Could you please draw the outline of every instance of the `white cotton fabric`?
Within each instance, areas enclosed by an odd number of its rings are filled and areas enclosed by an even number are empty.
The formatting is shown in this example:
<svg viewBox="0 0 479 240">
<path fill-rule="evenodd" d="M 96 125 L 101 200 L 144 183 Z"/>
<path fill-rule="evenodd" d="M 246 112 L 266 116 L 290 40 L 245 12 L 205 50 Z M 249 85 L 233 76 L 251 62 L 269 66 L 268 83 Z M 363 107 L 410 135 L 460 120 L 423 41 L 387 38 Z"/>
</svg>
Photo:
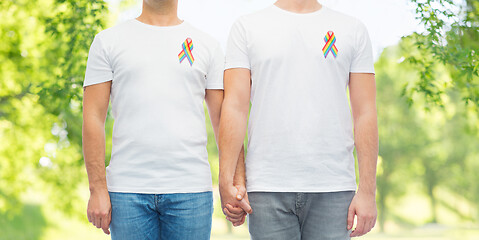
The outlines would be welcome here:
<svg viewBox="0 0 479 240">
<path fill-rule="evenodd" d="M 247 190 L 251 192 L 263 191 L 268 192 L 328 192 L 352 190 L 356 189 L 355 167 L 353 154 L 354 144 L 352 121 L 347 92 L 350 73 L 374 73 L 372 50 L 371 43 L 365 26 L 355 18 L 342 14 L 323 6 L 319 11 L 305 14 L 292 13 L 275 6 L 241 17 L 232 27 L 227 47 L 225 69 L 238 68 L 247 68 L 251 70 L 251 107 L 248 130 L 248 144 L 246 162 Z M 325 44 L 324 38 L 329 31 L 335 32 L 338 53 L 337 58 L 330 52 L 325 58 L 322 49 Z"/>
<path fill-rule="evenodd" d="M 157 194 L 168 193 L 183 193 L 211 191 L 212 187 L 210 167 L 207 159 L 204 103 L 205 89 L 223 89 L 224 55 L 217 41 L 185 22 L 175 26 L 163 27 L 149 25 L 136 20 L 130 20 L 119 25 L 103 31 L 98 34 L 92 43 L 88 59 L 84 87 L 112 80 L 111 93 L 112 114 L 114 118 L 112 154 L 110 164 L 106 169 L 108 190 L 114 192 L 151 193 Z M 192 54 L 195 60 L 191 66 L 186 58 L 180 63 L 178 55 L 182 49 L 182 42 L 191 37 L 193 45 Z"/>
</svg>

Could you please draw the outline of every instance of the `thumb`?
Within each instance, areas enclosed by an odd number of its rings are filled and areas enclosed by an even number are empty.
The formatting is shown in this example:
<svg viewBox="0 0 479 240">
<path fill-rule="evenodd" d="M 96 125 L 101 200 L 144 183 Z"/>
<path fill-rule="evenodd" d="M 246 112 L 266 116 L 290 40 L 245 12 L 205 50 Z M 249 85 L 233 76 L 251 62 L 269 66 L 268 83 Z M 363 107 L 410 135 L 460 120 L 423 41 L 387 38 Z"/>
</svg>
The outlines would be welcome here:
<svg viewBox="0 0 479 240">
<path fill-rule="evenodd" d="M 240 207 L 247 213 L 249 214 L 253 213 L 253 211 L 251 207 L 247 202 L 245 199 L 242 199 L 239 203 Z"/>
<path fill-rule="evenodd" d="M 352 204 L 349 208 L 348 212 L 347 223 L 347 229 L 350 230 L 352 229 L 354 221 L 355 213 L 355 208 Z"/>
<path fill-rule="evenodd" d="M 246 188 L 243 186 L 236 186 L 237 190 L 236 199 L 239 201 L 243 200 L 244 197 L 246 193 Z"/>
</svg>

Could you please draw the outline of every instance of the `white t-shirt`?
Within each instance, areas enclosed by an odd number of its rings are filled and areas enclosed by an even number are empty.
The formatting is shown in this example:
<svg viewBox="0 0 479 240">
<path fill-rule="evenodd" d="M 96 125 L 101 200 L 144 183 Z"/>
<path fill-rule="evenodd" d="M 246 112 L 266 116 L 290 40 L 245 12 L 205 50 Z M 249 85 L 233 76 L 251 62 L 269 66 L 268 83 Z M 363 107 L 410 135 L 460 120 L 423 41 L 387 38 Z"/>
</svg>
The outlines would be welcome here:
<svg viewBox="0 0 479 240">
<path fill-rule="evenodd" d="M 247 68 L 251 70 L 252 87 L 251 92 L 251 108 L 248 131 L 249 142 L 247 150 L 246 165 L 247 191 L 287 192 L 326 192 L 356 190 L 353 149 L 354 145 L 352 122 L 347 93 L 350 72 L 359 73 L 374 73 L 371 43 L 365 26 L 356 19 L 342 14 L 323 6 L 320 10 L 312 13 L 300 14 L 287 11 L 275 6 L 242 17 L 233 25 L 227 47 L 225 68 Z"/>
<path fill-rule="evenodd" d="M 206 150 L 207 139 L 204 107 L 205 89 L 223 89 L 224 56 L 218 42 L 185 22 L 175 26 L 161 27 L 146 24 L 134 19 L 100 32 L 95 38 L 91 46 L 87 64 L 84 87 L 112 80 L 111 93 L 112 114 L 115 120 L 112 137 L 112 154 L 110 163 L 106 170 L 108 190 L 114 192 L 153 193 L 182 193 L 212 191 L 211 173 Z"/>
</svg>

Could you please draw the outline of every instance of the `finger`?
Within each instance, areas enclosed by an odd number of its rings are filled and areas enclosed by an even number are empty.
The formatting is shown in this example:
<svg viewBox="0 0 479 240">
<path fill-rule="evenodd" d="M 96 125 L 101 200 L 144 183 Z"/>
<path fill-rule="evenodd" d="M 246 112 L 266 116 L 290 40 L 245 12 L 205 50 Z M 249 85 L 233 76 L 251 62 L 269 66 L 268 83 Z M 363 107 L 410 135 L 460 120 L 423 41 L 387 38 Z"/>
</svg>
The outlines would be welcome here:
<svg viewBox="0 0 479 240">
<path fill-rule="evenodd" d="M 240 206 L 246 213 L 251 214 L 252 214 L 253 211 L 251 207 L 244 198 L 243 201 L 242 199 L 239 203 Z"/>
<path fill-rule="evenodd" d="M 242 219 L 240 218 L 232 218 L 227 216 L 226 219 L 232 223 L 234 226 L 235 223 L 240 221 Z"/>
<path fill-rule="evenodd" d="M 363 231 L 359 233 L 360 235 L 358 236 L 362 236 L 369 232 L 370 223 L 367 221 L 365 221 L 363 229 Z"/>
<path fill-rule="evenodd" d="M 372 224 L 371 230 L 375 227 L 377 219 L 375 218 L 374 217 Z"/>
<path fill-rule="evenodd" d="M 352 207 L 351 205 L 348 211 L 347 224 L 347 230 L 351 230 L 353 226 L 354 222 L 355 213 L 353 205 Z"/>
<path fill-rule="evenodd" d="M 87 217 L 89 222 L 92 223 L 91 217 L 90 213 L 87 212 Z"/>
<path fill-rule="evenodd" d="M 244 223 L 246 219 L 246 215 L 244 215 L 241 221 L 241 225 L 242 224 Z"/>
<path fill-rule="evenodd" d="M 232 226 L 239 226 L 237 225 L 241 222 L 241 218 L 231 219 L 230 217 L 229 221 L 234 225 Z"/>
<path fill-rule="evenodd" d="M 235 223 L 236 224 L 235 227 L 240 226 L 245 222 L 246 216 L 245 214 L 243 217 L 239 222 Z"/>
<path fill-rule="evenodd" d="M 372 223 L 373 225 L 372 221 L 368 221 L 365 225 L 363 235 L 369 232 L 370 232 L 370 231 L 372 228 Z"/>
<path fill-rule="evenodd" d="M 224 210 L 225 215 L 231 218 L 236 218 L 234 219 L 241 218 L 243 216 L 244 212 L 242 210 L 240 214 L 236 213 L 234 213 L 230 212 L 226 207 Z"/>
<path fill-rule="evenodd" d="M 373 217 L 369 222 L 369 224 L 365 230 L 366 232 L 364 233 L 370 232 L 374 227 L 376 222 L 376 218 Z"/>
<path fill-rule="evenodd" d="M 357 223 L 356 227 L 353 232 L 352 232 L 350 236 L 352 237 L 356 237 L 360 236 L 364 234 L 365 221 L 363 217 L 358 217 L 357 219 Z"/>
<path fill-rule="evenodd" d="M 225 206 L 222 205 L 221 207 L 223 207 L 221 209 L 224 215 L 226 215 L 226 214 L 224 210 L 225 210 Z"/>
<path fill-rule="evenodd" d="M 245 192 L 244 199 L 250 206 L 249 197 L 248 199 L 248 194 L 246 193 Z"/>
<path fill-rule="evenodd" d="M 241 201 L 244 197 L 246 193 L 246 188 L 242 186 L 237 186 L 237 191 L 238 189 L 237 193 L 236 198 L 238 201 Z"/>
<path fill-rule="evenodd" d="M 233 223 L 241 221 L 241 220 L 243 216 L 227 216 L 227 219 Z"/>
<path fill-rule="evenodd" d="M 94 224 L 97 228 L 101 228 L 101 218 L 99 216 L 95 216 L 93 220 Z"/>
<path fill-rule="evenodd" d="M 241 214 L 246 212 L 240 207 L 233 207 L 232 205 L 228 204 L 226 204 L 226 208 L 232 213 L 237 214 Z"/>
<path fill-rule="evenodd" d="M 110 213 L 108 213 L 108 215 L 103 218 L 102 217 L 101 223 L 101 227 L 104 233 L 106 234 L 110 234 L 109 228 L 111 217 Z"/>
</svg>

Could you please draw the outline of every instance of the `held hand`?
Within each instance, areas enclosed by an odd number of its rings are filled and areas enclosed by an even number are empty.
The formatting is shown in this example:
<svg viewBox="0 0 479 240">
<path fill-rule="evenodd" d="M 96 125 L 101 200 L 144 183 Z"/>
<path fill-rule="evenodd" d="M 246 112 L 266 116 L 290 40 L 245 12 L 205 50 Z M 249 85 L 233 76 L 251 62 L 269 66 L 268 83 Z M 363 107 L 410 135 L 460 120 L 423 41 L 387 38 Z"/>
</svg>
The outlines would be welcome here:
<svg viewBox="0 0 479 240">
<path fill-rule="evenodd" d="M 234 186 L 230 185 L 228 186 L 220 186 L 220 192 L 222 204 L 222 208 L 223 212 L 226 216 L 226 219 L 232 222 L 234 226 L 239 226 L 245 222 L 246 213 L 253 213 L 251 208 L 247 197 L 246 190 L 244 186 Z"/>
<path fill-rule="evenodd" d="M 226 204 L 226 209 L 222 209 L 227 217 L 228 220 L 232 222 L 235 227 L 242 225 L 245 222 L 247 213 L 246 211 L 239 207 L 235 208 L 230 204 Z M 240 201 L 244 201 L 250 206 L 248 195 L 246 191 L 246 189 L 244 185 L 236 185 L 237 191 L 236 196 L 236 200 Z M 248 213 L 252 213 L 252 210 L 251 212 Z"/>
<path fill-rule="evenodd" d="M 109 227 L 111 219 L 111 204 L 109 195 L 107 190 L 93 191 L 91 192 L 90 197 L 88 204 L 87 212 L 88 220 L 95 226 L 102 229 L 105 234 L 110 234 Z"/>
<path fill-rule="evenodd" d="M 353 226 L 355 216 L 357 216 L 357 222 L 356 227 L 349 237 L 358 237 L 363 235 L 367 233 L 375 226 L 377 215 L 377 211 L 375 198 L 374 194 L 369 194 L 358 191 L 354 197 L 350 205 L 348 213 L 347 225 L 347 229 L 351 230 Z"/>
</svg>

